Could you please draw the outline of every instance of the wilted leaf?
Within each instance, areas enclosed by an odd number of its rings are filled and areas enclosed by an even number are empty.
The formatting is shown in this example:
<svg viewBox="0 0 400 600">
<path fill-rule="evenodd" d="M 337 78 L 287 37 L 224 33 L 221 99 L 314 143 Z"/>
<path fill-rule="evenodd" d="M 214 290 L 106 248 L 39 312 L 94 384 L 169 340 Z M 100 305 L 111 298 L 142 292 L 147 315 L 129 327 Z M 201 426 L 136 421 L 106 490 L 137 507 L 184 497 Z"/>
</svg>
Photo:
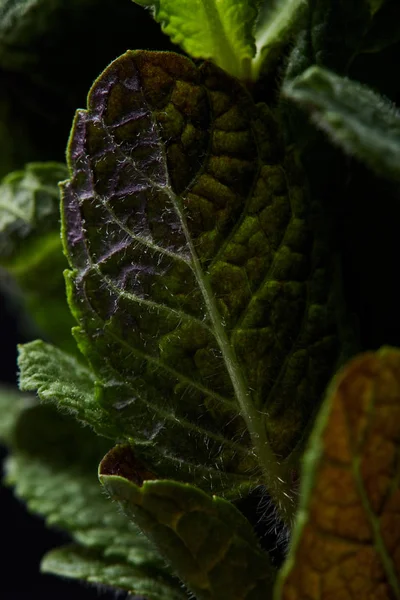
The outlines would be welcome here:
<svg viewBox="0 0 400 600">
<path fill-rule="evenodd" d="M 280 462 L 298 443 L 320 397 L 338 350 L 327 253 L 322 233 L 312 228 L 302 172 L 292 155 L 284 157 L 275 122 L 266 106 L 255 107 L 242 85 L 208 63 L 197 69 L 188 59 L 169 53 L 127 52 L 104 72 L 90 92 L 88 111 L 78 111 L 68 151 L 72 178 L 63 187 L 63 226 L 66 249 L 73 271 L 68 275 L 69 301 L 80 325 L 75 337 L 102 384 L 97 398 L 119 428 L 120 438 L 135 440 L 136 450 L 155 473 L 234 496 L 255 484 L 266 483 L 285 514 L 293 509 L 289 490 L 279 488 L 275 481 L 286 480 L 288 465 Z"/>
<path fill-rule="evenodd" d="M 365 600 L 391 600 L 400 596 L 400 474 L 398 458 L 400 447 L 400 351 L 389 348 L 357 357 L 334 379 L 318 419 L 304 463 L 300 506 L 289 556 L 283 570 L 275 597 L 284 600 L 352 600 L 358 598 Z"/>
<path fill-rule="evenodd" d="M 284 92 L 286 96 L 308 111 L 315 124 L 329 135 L 331 139 L 347 152 L 363 161 L 379 174 L 396 181 L 400 181 L 400 112 L 388 101 L 377 94 L 367 87 L 318 67 L 312 67 L 285 87 Z"/>
<path fill-rule="evenodd" d="M 106 455 L 99 467 L 99 476 L 108 493 L 121 504 L 127 515 L 131 517 L 154 543 L 169 563 L 196 596 L 197 600 L 215 600 L 226 598 L 233 600 L 268 600 L 271 596 L 275 572 L 270 564 L 267 554 L 261 550 L 257 539 L 250 525 L 240 512 L 229 502 L 215 496 L 211 497 L 193 486 L 172 481 L 143 481 L 147 474 L 141 470 L 129 446 L 117 446 Z"/>
<path fill-rule="evenodd" d="M 227 72 L 241 79 L 249 79 L 251 75 L 251 69 L 250 62 L 256 51 L 254 36 L 254 29 L 257 17 L 259 0 L 193 0 L 189 2 L 185 0 L 134 0 L 137 4 L 153 8 L 154 18 L 161 23 L 162 29 L 171 39 L 175 43 L 181 45 L 188 54 L 195 58 L 211 59 Z"/>
<path fill-rule="evenodd" d="M 57 163 L 31 163 L 22 171 L 16 171 L 6 176 L 0 184 L 0 263 L 16 280 L 24 294 L 24 300 L 29 312 L 39 327 L 50 339 L 68 349 L 74 347 L 71 335 L 72 319 L 67 305 L 63 272 L 67 264 L 63 254 L 60 236 L 60 198 L 58 183 L 67 177 L 68 172 L 65 166 Z"/>
</svg>

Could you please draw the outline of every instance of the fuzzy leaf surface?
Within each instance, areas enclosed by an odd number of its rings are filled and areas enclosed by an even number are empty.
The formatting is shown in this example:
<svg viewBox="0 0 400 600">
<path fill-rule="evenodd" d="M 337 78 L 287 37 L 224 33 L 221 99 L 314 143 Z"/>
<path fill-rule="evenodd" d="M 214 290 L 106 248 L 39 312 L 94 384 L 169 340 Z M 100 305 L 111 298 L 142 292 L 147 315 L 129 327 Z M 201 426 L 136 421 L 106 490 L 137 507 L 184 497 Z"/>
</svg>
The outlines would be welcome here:
<svg viewBox="0 0 400 600">
<path fill-rule="evenodd" d="M 330 138 L 348 153 L 363 161 L 379 174 L 396 181 L 400 181 L 400 112 L 391 103 L 360 83 L 349 80 L 319 67 L 312 67 L 286 86 L 284 92 L 286 96 L 308 111 L 314 123 L 328 134 Z"/>
<path fill-rule="evenodd" d="M 20 391 L 31 392 L 37 392 L 42 402 L 54 402 L 61 411 L 72 414 L 83 423 L 89 423 L 99 434 L 114 438 L 118 436 L 118 431 L 108 419 L 107 414 L 96 401 L 95 387 L 96 381 L 92 371 L 72 356 L 51 345 L 39 340 L 18 346 L 19 385 Z"/>
<path fill-rule="evenodd" d="M 174 570 L 199 600 L 215 600 L 228 597 L 232 600 L 268 600 L 271 596 L 275 572 L 266 553 L 262 551 L 251 527 L 245 518 L 230 502 L 215 496 L 211 497 L 193 486 L 172 481 L 143 481 L 145 476 L 138 467 L 130 446 L 117 446 L 106 455 L 99 467 L 100 480 L 112 498 L 121 503 L 123 509 L 153 542 Z"/>
<path fill-rule="evenodd" d="M 400 451 L 400 350 L 385 348 L 378 352 L 361 355 L 352 360 L 333 381 L 318 418 L 304 462 L 304 471 L 302 479 L 301 502 L 289 555 L 281 574 L 275 597 L 280 600 L 327 600 L 333 598 L 373 600 L 390 600 L 400 598 L 400 484 L 399 456 Z"/>
<path fill-rule="evenodd" d="M 68 263 L 63 255 L 59 229 L 60 212 L 59 208 L 60 198 L 58 183 L 67 177 L 68 172 L 66 166 L 56 163 L 30 163 L 23 170 L 10 173 L 0 182 L 0 264 L 14 277 L 22 291 L 27 309 L 41 330 L 54 342 L 68 349 L 74 348 L 70 332 L 73 322 L 66 302 L 65 285 L 62 273 Z"/>
<path fill-rule="evenodd" d="M 125 53 L 102 74 L 90 92 L 87 111 L 77 111 L 68 152 L 72 177 L 63 187 L 63 236 L 72 271 L 68 274 L 69 302 L 79 324 L 75 337 L 101 383 L 97 398 L 125 439 L 134 439 L 138 452 L 156 474 L 193 482 L 202 487 L 236 495 L 255 483 L 266 482 L 284 504 L 287 492 L 276 490 L 275 482 L 287 465 L 279 465 L 276 456 L 287 457 L 298 443 L 332 368 L 338 348 L 324 243 L 309 225 L 310 207 L 301 170 L 293 156 L 284 156 L 275 121 L 266 106 L 256 107 L 241 84 L 207 62 L 198 70 L 190 60 L 175 54 L 138 51 Z"/>
<path fill-rule="evenodd" d="M 133 567 L 122 562 L 105 558 L 100 553 L 74 545 L 69 545 L 49 552 L 45 555 L 41 564 L 41 572 L 82 580 L 92 584 L 100 584 L 128 592 L 132 594 L 144 596 L 152 600 L 186 600 L 187 596 L 179 587 L 161 579 L 153 570 L 142 567 Z"/>
<path fill-rule="evenodd" d="M 209 59 L 229 73 L 241 79 L 248 79 L 250 75 L 250 62 L 256 51 L 254 35 L 254 29 L 258 13 L 259 0 L 193 0 L 189 3 L 185 0 L 133 0 L 138 4 L 147 7 L 152 7 L 154 17 L 161 25 L 163 31 L 168 35 L 175 44 L 179 44 L 193 58 Z"/>
</svg>

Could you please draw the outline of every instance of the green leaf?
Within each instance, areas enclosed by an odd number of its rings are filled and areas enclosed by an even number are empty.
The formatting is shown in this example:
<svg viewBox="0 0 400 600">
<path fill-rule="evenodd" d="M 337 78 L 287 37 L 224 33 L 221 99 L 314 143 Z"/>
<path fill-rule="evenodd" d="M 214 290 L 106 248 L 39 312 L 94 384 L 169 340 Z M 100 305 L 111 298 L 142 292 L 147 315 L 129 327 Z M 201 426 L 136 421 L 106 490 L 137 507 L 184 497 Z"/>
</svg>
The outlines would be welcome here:
<svg viewBox="0 0 400 600">
<path fill-rule="evenodd" d="M 396 181 L 400 181 L 400 112 L 389 102 L 365 86 L 318 67 L 312 67 L 284 88 L 284 95 L 308 111 L 314 123 L 328 134 L 330 138 L 348 153 L 363 161 L 379 174 Z"/>
<path fill-rule="evenodd" d="M 256 51 L 256 55 L 252 62 L 252 66 L 253 80 L 257 80 L 261 72 L 268 71 L 268 66 L 272 63 L 281 59 L 286 46 L 289 42 L 299 20 L 304 8 L 304 4 L 303 0 L 269 0 L 261 5 L 255 31 Z"/>
<path fill-rule="evenodd" d="M 161 23 L 162 29 L 171 39 L 175 44 L 179 44 L 188 54 L 194 58 L 210 59 L 227 72 L 241 79 L 248 80 L 251 75 L 251 59 L 255 55 L 256 49 L 253 31 L 257 19 L 259 0 L 193 0 L 189 2 L 185 0 L 133 0 L 138 4 L 147 7 L 153 7 L 154 18 Z"/>
<path fill-rule="evenodd" d="M 144 568 L 135 568 L 122 562 L 105 559 L 100 553 L 85 549 L 75 545 L 70 545 L 48 552 L 41 563 L 41 572 L 83 580 L 89 583 L 105 585 L 135 594 L 144 595 L 152 600 L 184 600 L 188 596 L 175 585 L 156 577 L 156 573 Z"/>
<path fill-rule="evenodd" d="M 383 348 L 379 352 L 363 354 L 355 358 L 334 378 L 317 420 L 304 461 L 300 505 L 289 554 L 276 586 L 275 600 L 307 600 L 314 597 L 321 600 L 358 598 L 388 600 L 400 598 L 400 565 L 398 560 L 400 545 L 399 521 L 400 509 L 400 483 L 398 458 L 400 447 L 400 355 L 399 349 Z"/>
<path fill-rule="evenodd" d="M 63 272 L 67 264 L 63 254 L 59 230 L 60 213 L 59 208 L 60 197 L 58 183 L 67 176 L 68 172 L 65 166 L 57 163 L 33 163 L 27 165 L 23 171 L 16 171 L 6 176 L 0 184 L 0 263 L 15 279 L 23 292 L 27 309 L 39 327 L 50 339 L 64 347 L 74 349 L 73 340 L 70 333 L 73 322 L 67 305 Z"/>
<path fill-rule="evenodd" d="M 99 433 L 115 439 L 117 431 L 108 421 L 107 414 L 96 401 L 95 392 L 95 378 L 92 372 L 74 357 L 63 352 L 57 348 L 41 341 L 38 340 L 19 346 L 18 366 L 20 371 L 19 386 L 21 391 L 36 391 L 43 402 L 54 402 L 62 411 L 72 414 L 83 423 L 89 423 Z"/>
<path fill-rule="evenodd" d="M 108 442 L 82 427 L 71 418 L 60 414 L 52 406 L 38 405 L 24 410 L 19 417 L 9 441 L 12 453 L 6 462 L 6 483 L 15 486 L 15 494 L 25 502 L 30 510 L 44 517 L 48 525 L 67 530 L 80 545 L 89 548 L 88 558 L 93 555 L 107 567 L 106 571 L 111 578 L 112 565 L 134 578 L 140 572 L 148 578 L 152 576 L 161 583 L 173 588 L 173 579 L 164 566 L 164 562 L 148 541 L 126 517 L 119 513 L 104 496 L 96 476 L 97 464 L 108 448 Z M 77 551 L 85 554 L 83 547 Z M 113 584 L 112 579 L 103 583 Z M 181 597 L 177 592 L 174 597 Z"/>
<path fill-rule="evenodd" d="M 89 110 L 77 112 L 68 152 L 72 178 L 63 185 L 63 235 L 72 270 L 68 275 L 69 302 L 79 323 L 76 338 L 102 385 L 98 390 L 98 401 L 118 426 L 120 439 L 135 440 L 137 454 L 160 476 L 192 482 L 205 489 L 235 497 L 255 485 L 266 484 L 287 519 L 294 507 L 289 486 L 290 461 L 283 461 L 299 443 L 337 357 L 338 343 L 329 272 L 329 252 L 322 233 L 311 226 L 311 206 L 305 190 L 302 170 L 293 154 L 284 155 L 275 120 L 266 106 L 256 107 L 241 84 L 207 62 L 198 69 L 184 56 L 130 51 L 113 63 L 96 82 L 89 95 Z"/>
<path fill-rule="evenodd" d="M 274 573 L 266 553 L 262 551 L 250 525 L 242 514 L 229 502 L 215 496 L 211 497 L 193 486 L 172 481 L 145 481 L 129 446 L 116 446 L 102 461 L 99 468 L 99 476 L 108 493 L 121 504 L 124 510 L 154 543 L 165 558 L 199 600 L 216 600 L 222 598 L 233 600 L 267 600 L 271 597 Z"/>
</svg>

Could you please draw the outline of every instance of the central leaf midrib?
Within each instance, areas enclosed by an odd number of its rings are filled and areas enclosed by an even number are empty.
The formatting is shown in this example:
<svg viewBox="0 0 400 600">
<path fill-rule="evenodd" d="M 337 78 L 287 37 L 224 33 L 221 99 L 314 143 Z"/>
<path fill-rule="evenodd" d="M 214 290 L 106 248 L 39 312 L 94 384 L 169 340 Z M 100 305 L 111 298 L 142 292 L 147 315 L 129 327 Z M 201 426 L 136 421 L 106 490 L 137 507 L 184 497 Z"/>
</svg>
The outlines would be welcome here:
<svg viewBox="0 0 400 600">
<path fill-rule="evenodd" d="M 238 71 L 237 58 L 224 27 L 215 0 L 201 0 L 206 18 L 208 22 L 214 49 L 214 56 L 219 58 L 218 63 L 229 72 L 234 72 L 237 76 L 239 75 Z"/>
</svg>

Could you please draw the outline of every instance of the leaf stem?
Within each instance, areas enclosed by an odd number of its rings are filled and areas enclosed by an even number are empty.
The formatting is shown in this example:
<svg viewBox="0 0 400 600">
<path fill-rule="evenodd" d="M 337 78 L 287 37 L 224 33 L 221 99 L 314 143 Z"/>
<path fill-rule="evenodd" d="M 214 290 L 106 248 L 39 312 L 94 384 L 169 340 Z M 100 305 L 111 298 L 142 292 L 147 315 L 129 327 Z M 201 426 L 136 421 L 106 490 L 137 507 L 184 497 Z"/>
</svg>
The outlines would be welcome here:
<svg viewBox="0 0 400 600">
<path fill-rule="evenodd" d="M 279 462 L 269 443 L 263 419 L 255 408 L 250 391 L 239 365 L 234 349 L 229 340 L 222 322 L 210 284 L 204 274 L 194 247 L 181 206 L 180 198 L 176 197 L 173 192 L 169 192 L 170 198 L 181 220 L 182 226 L 192 257 L 195 274 L 205 301 L 218 344 L 225 362 L 239 406 L 241 414 L 244 419 L 252 441 L 253 447 L 265 477 L 266 487 L 274 502 L 284 523 L 288 526 L 292 525 L 297 506 L 291 490 L 290 481 L 288 475 L 289 469 L 285 462 Z"/>
</svg>

